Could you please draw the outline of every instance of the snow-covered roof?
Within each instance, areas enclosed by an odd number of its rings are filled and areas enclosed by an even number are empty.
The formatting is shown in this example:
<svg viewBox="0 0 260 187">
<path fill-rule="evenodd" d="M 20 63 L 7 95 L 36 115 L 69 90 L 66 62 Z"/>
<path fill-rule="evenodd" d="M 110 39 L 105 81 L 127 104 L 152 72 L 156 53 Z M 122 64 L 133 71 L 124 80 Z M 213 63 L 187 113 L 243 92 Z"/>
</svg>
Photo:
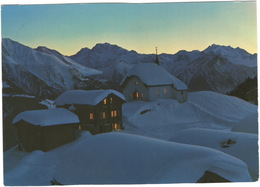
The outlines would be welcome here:
<svg viewBox="0 0 260 187">
<path fill-rule="evenodd" d="M 36 110 L 26 111 L 18 114 L 13 120 L 13 124 L 17 123 L 18 122 L 21 120 L 23 120 L 33 125 L 46 126 L 50 126 L 63 124 L 78 123 L 79 123 L 79 120 L 77 116 L 73 113 L 65 109 L 61 108 L 53 108 L 55 109 Z"/>
<path fill-rule="evenodd" d="M 251 181 L 246 165 L 240 160 L 216 150 L 207 148 L 200 146 L 194 146 L 176 143 L 140 136 L 121 133 L 106 133 L 79 140 L 68 149 L 59 160 L 56 166 L 56 170 L 53 176 L 57 181 L 64 185 L 87 184 L 141 184 L 195 182 L 203 176 L 206 170 L 212 172 L 226 179 L 234 182 L 245 181 Z M 85 158 L 87 154 L 88 159 Z"/>
<path fill-rule="evenodd" d="M 110 90 L 89 90 L 91 91 L 83 90 L 70 90 L 66 91 L 58 97 L 55 101 L 55 103 L 58 105 L 73 104 L 81 104 L 92 105 L 96 105 L 104 99 L 110 94 L 114 94 L 115 95 L 123 100 L 125 100 L 125 97 L 121 93 L 114 90 L 108 89 Z"/>
<path fill-rule="evenodd" d="M 133 67 L 127 74 L 120 84 L 121 85 L 125 82 L 127 78 L 133 76 L 137 76 L 142 82 L 148 86 L 170 85 L 172 85 L 178 90 L 186 90 L 187 88 L 186 84 L 171 74 L 163 68 L 154 63 L 139 63 Z"/>
</svg>

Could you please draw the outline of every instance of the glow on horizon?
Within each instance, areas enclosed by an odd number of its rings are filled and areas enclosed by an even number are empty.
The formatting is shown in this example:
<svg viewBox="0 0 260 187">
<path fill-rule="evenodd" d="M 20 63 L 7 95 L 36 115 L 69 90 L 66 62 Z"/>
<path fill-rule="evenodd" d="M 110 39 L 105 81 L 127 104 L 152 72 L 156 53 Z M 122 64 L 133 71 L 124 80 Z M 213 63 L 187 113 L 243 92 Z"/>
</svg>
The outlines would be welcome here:
<svg viewBox="0 0 260 187">
<path fill-rule="evenodd" d="M 86 47 L 91 48 L 97 44 L 106 42 L 117 45 L 126 49 L 135 51 L 146 54 L 155 53 L 155 48 L 157 45 L 159 53 L 166 53 L 173 54 L 180 50 L 203 50 L 211 44 L 228 45 L 242 48 L 251 53 L 257 53 L 256 2 L 189 2 L 183 3 L 166 3 L 132 4 L 125 3 L 113 4 L 70 4 L 48 5 L 14 5 L 2 6 L 2 37 L 11 39 L 33 48 L 40 46 L 45 46 L 58 51 L 65 55 L 71 55 L 76 53 L 82 48 Z"/>
</svg>

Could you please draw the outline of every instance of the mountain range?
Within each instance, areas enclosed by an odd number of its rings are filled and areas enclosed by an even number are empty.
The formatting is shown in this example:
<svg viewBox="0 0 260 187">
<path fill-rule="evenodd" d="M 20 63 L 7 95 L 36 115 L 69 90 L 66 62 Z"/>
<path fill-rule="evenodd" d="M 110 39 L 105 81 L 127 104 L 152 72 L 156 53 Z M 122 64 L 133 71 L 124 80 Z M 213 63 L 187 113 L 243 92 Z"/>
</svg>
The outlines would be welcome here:
<svg viewBox="0 0 260 187">
<path fill-rule="evenodd" d="M 49 49 L 46 47 L 40 47 L 33 49 L 10 39 L 2 39 L 2 60 L 3 80 L 14 86 L 19 88 L 28 94 L 46 98 L 52 98 L 65 91 L 71 89 L 103 89 L 111 86 L 111 83 L 115 84 L 115 88 L 120 90 L 118 84 L 129 70 L 137 63 L 153 63 L 155 60 L 155 54 L 140 54 L 132 50 L 130 51 L 116 45 L 112 45 L 108 43 L 96 44 L 92 49 L 84 48 L 74 55 L 70 56 L 65 56 L 55 50 Z M 232 90 L 239 84 L 249 77 L 252 78 L 257 75 L 257 54 L 251 54 L 240 48 L 233 48 L 229 46 L 222 46 L 213 44 L 201 52 L 197 50 L 191 51 L 182 50 L 174 54 L 162 54 L 158 55 L 161 66 L 187 84 L 190 91 L 209 90 L 222 93 L 226 93 Z"/>
</svg>

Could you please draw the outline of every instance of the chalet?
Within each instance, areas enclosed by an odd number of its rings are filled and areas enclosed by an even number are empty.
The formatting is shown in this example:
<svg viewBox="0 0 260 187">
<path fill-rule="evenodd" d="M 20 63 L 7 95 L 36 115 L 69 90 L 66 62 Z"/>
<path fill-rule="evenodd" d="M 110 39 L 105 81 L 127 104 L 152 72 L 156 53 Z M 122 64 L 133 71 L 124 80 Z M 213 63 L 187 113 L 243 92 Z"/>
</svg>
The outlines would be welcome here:
<svg viewBox="0 0 260 187">
<path fill-rule="evenodd" d="M 56 108 L 54 109 L 36 110 L 26 111 L 19 114 L 13 119 L 13 123 L 18 131 L 18 138 L 19 146 L 23 148 L 24 150 L 29 152 L 37 150 L 47 151 L 70 142 L 75 140 L 75 136 L 74 131 L 79 122 L 77 115 L 65 109 L 60 108 L 60 109 Z"/>
<path fill-rule="evenodd" d="M 113 131 L 115 130 L 122 129 L 122 105 L 125 101 L 125 97 L 120 93 L 114 90 L 93 90 L 89 91 L 85 90 L 68 90 L 59 96 L 55 101 L 56 107 L 62 107 L 74 112 L 74 113 L 78 115 L 81 125 L 80 123 L 79 129 L 87 130 L 94 134 Z"/>
<path fill-rule="evenodd" d="M 123 90 L 123 93 L 127 101 L 140 100 L 147 101 L 151 101 L 160 98 L 170 99 L 171 98 L 176 100 L 181 103 L 185 102 L 187 99 L 187 86 L 180 80 L 171 74 L 159 65 L 158 58 L 156 58 L 156 63 L 140 63 L 134 66 L 127 74 L 120 84 Z"/>
</svg>

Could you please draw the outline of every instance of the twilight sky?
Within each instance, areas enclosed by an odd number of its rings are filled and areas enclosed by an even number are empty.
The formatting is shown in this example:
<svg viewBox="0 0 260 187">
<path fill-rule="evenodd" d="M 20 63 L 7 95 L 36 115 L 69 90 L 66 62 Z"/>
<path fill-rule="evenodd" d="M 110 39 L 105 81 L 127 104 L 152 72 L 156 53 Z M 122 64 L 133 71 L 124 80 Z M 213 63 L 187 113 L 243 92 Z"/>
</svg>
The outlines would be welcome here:
<svg viewBox="0 0 260 187">
<path fill-rule="evenodd" d="M 251 53 L 257 53 L 256 1 L 249 2 L 208 2 L 172 3 L 138 4 L 75 4 L 41 5 L 2 5 L 2 38 L 10 38 L 23 44 L 35 48 L 38 46 L 45 46 L 49 48 L 57 50 L 65 55 L 70 55 L 74 54 L 84 47 L 92 48 L 95 44 L 107 42 L 118 45 L 129 50 L 135 50 L 140 53 L 155 53 L 155 46 L 158 46 L 158 53 L 168 53 L 173 54 L 180 50 L 203 50 L 211 44 L 229 45 L 233 47 L 240 47 Z"/>
</svg>

